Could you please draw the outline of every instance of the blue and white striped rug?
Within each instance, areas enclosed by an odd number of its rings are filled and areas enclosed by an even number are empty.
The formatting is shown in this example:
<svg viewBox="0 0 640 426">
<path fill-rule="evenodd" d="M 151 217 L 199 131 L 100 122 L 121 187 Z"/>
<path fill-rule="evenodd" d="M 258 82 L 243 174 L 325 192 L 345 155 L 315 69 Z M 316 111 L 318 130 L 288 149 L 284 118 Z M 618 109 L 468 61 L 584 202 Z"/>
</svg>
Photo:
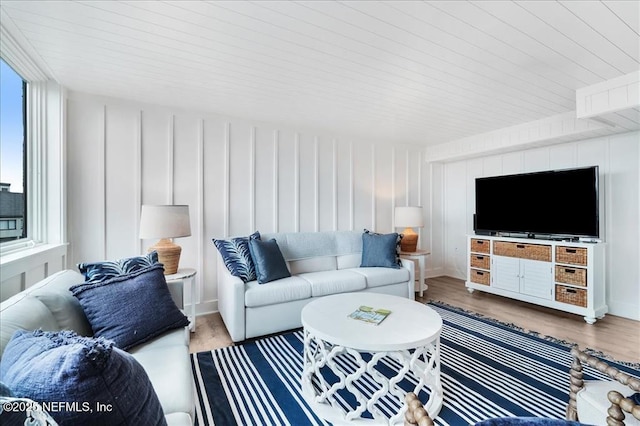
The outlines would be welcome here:
<svg viewBox="0 0 640 426">
<path fill-rule="evenodd" d="M 441 336 L 441 375 L 444 392 L 444 405 L 435 421 L 437 425 L 468 425 L 491 417 L 528 416 L 564 418 L 569 389 L 570 347 L 566 344 L 520 331 L 513 327 L 433 301 L 430 306 L 442 316 L 444 324 Z M 196 415 L 196 425 L 312 425 L 329 424 L 315 416 L 300 394 L 300 380 L 302 369 L 303 336 L 301 330 L 261 339 L 244 344 L 191 355 L 198 401 Z M 615 364 L 619 369 L 640 378 L 640 366 Z M 585 366 L 585 379 L 606 379 L 601 373 Z M 395 401 L 388 401 L 387 406 L 391 411 L 400 409 Z M 398 366 L 387 360 L 382 369 L 392 370 Z M 410 380 L 400 385 L 406 390 L 411 390 L 413 386 Z M 425 401 L 428 395 L 421 391 L 420 398 Z"/>
</svg>

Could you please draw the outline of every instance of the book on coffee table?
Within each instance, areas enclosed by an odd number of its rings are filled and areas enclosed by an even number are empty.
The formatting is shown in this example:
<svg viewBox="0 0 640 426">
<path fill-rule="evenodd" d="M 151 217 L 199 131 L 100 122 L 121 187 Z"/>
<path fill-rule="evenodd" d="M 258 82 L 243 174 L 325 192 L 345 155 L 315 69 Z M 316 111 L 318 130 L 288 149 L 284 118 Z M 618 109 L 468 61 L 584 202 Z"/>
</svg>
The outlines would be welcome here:
<svg viewBox="0 0 640 426">
<path fill-rule="evenodd" d="M 385 309 L 375 309 L 371 307 L 363 305 L 349 315 L 349 317 L 355 319 L 360 320 L 364 322 L 376 325 L 380 324 L 392 311 Z"/>
</svg>

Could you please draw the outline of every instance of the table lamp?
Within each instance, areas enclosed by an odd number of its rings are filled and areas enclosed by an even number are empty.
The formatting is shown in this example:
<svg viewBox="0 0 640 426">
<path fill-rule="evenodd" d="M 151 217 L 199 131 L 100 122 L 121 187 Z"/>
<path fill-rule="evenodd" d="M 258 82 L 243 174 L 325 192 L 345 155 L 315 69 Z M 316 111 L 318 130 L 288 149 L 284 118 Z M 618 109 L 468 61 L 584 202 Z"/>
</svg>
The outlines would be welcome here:
<svg viewBox="0 0 640 426">
<path fill-rule="evenodd" d="M 181 247 L 170 240 L 171 238 L 186 237 L 191 235 L 190 224 L 189 209 L 188 205 L 142 205 L 139 236 L 142 239 L 159 238 L 160 240 L 154 245 L 148 248 L 148 252 L 157 251 L 159 262 L 164 265 L 164 274 L 169 275 L 177 273 L 181 251 Z"/>
<path fill-rule="evenodd" d="M 401 241 L 401 250 L 405 252 L 415 252 L 417 247 L 418 239 L 418 234 L 411 228 L 418 227 L 423 227 L 424 225 L 422 213 L 422 207 L 412 207 L 409 206 L 405 207 L 395 207 L 394 224 L 395 228 L 406 228 L 401 232 L 404 235 Z"/>
</svg>

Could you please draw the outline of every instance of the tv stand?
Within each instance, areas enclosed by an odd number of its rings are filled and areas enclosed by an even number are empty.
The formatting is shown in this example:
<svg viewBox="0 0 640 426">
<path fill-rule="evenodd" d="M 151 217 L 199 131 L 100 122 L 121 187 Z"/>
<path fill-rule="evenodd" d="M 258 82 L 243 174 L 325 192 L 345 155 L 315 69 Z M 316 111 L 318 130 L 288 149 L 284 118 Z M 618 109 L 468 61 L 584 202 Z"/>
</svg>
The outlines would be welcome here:
<svg viewBox="0 0 640 426">
<path fill-rule="evenodd" d="M 584 316 L 586 323 L 593 324 L 608 312 L 605 296 L 604 244 L 539 239 L 534 242 L 529 238 L 516 238 L 472 235 L 468 237 L 468 262 L 466 287 L 470 293 L 478 290 Z"/>
</svg>

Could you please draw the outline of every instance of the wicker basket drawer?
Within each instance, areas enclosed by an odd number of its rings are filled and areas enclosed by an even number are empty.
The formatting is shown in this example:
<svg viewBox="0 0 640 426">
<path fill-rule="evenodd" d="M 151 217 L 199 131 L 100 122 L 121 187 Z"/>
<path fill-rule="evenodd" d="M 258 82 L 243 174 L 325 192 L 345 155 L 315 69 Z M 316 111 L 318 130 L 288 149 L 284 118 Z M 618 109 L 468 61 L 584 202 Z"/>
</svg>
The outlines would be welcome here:
<svg viewBox="0 0 640 426">
<path fill-rule="evenodd" d="M 490 256 L 486 255 L 484 255 L 472 254 L 470 260 L 470 264 L 472 268 L 489 269 L 490 269 Z"/>
<path fill-rule="evenodd" d="M 587 290 L 578 288 L 567 287 L 562 285 L 555 285 L 555 297 L 556 301 L 583 307 L 587 307 Z"/>
<path fill-rule="evenodd" d="M 555 270 L 555 281 L 558 282 L 582 286 L 587 286 L 587 273 L 586 269 L 569 267 L 564 266 L 556 265 Z"/>
<path fill-rule="evenodd" d="M 490 242 L 489 240 L 481 239 L 471 239 L 471 252 L 485 253 L 489 254 L 490 252 Z"/>
<path fill-rule="evenodd" d="M 587 248 L 559 246 L 558 246 L 556 248 L 556 262 L 561 263 L 569 264 L 587 266 Z"/>
<path fill-rule="evenodd" d="M 470 269 L 470 281 L 471 281 L 478 284 L 489 285 L 490 283 L 490 272 L 477 270 L 478 269 Z"/>
<path fill-rule="evenodd" d="M 494 241 L 493 253 L 497 255 L 544 261 L 551 261 L 551 246 L 548 245 L 520 243 L 501 241 Z"/>
</svg>

